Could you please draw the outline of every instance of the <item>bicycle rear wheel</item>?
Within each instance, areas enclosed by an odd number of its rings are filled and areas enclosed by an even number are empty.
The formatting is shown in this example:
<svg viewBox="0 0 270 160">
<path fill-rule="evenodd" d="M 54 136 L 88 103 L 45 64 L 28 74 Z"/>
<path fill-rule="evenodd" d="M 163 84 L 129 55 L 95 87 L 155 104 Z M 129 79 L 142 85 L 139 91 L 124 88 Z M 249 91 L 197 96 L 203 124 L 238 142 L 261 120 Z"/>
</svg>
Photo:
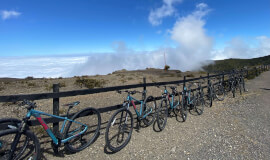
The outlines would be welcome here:
<svg viewBox="0 0 270 160">
<path fill-rule="evenodd" d="M 121 108 L 113 114 L 108 123 L 106 128 L 105 137 L 106 145 L 111 151 L 116 152 L 120 151 L 123 148 L 128 144 L 131 138 L 132 133 L 133 129 L 133 117 L 131 112 L 126 108 Z"/>
<path fill-rule="evenodd" d="M 176 114 L 177 121 L 179 121 L 178 117 L 182 119 L 180 122 L 185 122 L 187 117 L 187 111 L 188 113 L 187 108 L 187 104 L 186 106 L 185 101 L 183 97 L 182 96 L 182 100 L 180 100 L 179 105 L 174 109 L 174 113 Z"/>
<path fill-rule="evenodd" d="M 165 128 L 167 120 L 168 112 L 168 104 L 167 104 L 168 102 L 166 98 L 163 98 L 161 101 L 160 105 L 157 110 L 157 115 L 156 113 L 158 127 L 161 131 L 162 130 Z"/>
<path fill-rule="evenodd" d="M 99 134 L 100 127 L 101 123 L 101 117 L 99 111 L 94 108 L 86 108 L 76 113 L 71 119 L 74 121 L 79 122 L 87 126 L 87 130 L 82 134 L 78 136 L 79 133 L 85 129 L 85 126 L 82 125 L 71 121 L 70 120 L 66 127 L 64 132 L 65 138 L 67 138 L 74 135 L 77 135 L 76 137 L 69 140 L 65 145 L 66 148 L 69 152 L 74 153 L 82 150 L 89 146 L 89 145 L 95 141 Z"/>
<path fill-rule="evenodd" d="M 143 115 L 148 114 L 145 118 L 142 119 L 143 123 L 147 126 L 149 126 L 153 123 L 155 119 L 155 115 L 154 111 L 156 110 L 156 102 L 154 98 L 155 97 L 150 96 L 146 98 L 144 102 L 144 106 L 145 106 L 143 113 Z"/>
<path fill-rule="evenodd" d="M 36 160 L 40 159 L 40 146 L 39 142 L 37 138 L 32 132 L 28 131 L 28 130 L 21 133 L 19 133 L 18 129 L 6 129 L 8 130 L 4 130 L 0 131 L 0 160 L 5 160 L 10 159 L 14 160 L 27 159 Z M 11 153 L 12 147 L 12 145 L 16 145 L 15 146 L 13 154 Z M 27 138 L 28 142 L 26 144 L 25 141 Z"/>
<path fill-rule="evenodd" d="M 201 115 L 203 113 L 205 104 L 204 97 L 205 96 L 201 93 L 197 93 L 196 95 L 196 99 L 195 103 L 194 108 L 198 115 Z"/>
<path fill-rule="evenodd" d="M 210 87 L 209 89 L 208 87 L 208 92 L 205 96 L 205 102 L 206 106 L 212 107 L 212 102 L 213 104 L 212 100 L 213 102 L 213 94 L 212 87 Z"/>
<path fill-rule="evenodd" d="M 225 94 L 224 87 L 220 84 L 216 86 L 215 89 L 215 95 L 216 97 L 219 101 L 223 101 L 225 97 Z"/>
</svg>

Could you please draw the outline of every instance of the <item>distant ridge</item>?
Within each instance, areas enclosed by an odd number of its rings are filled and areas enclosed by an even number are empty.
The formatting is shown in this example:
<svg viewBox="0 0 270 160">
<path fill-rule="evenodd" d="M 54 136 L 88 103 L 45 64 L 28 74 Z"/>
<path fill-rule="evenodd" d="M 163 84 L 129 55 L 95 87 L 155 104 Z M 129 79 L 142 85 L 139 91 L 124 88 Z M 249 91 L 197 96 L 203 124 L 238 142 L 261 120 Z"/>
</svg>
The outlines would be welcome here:
<svg viewBox="0 0 270 160">
<path fill-rule="evenodd" d="M 218 60 L 214 61 L 214 63 L 207 65 L 203 66 L 203 69 L 208 72 L 216 72 L 225 71 L 229 71 L 233 69 L 239 69 L 245 67 L 251 67 L 259 65 L 266 65 L 270 64 L 270 55 L 262 57 L 261 57 L 249 59 L 236 59 L 230 58 L 232 59 Z"/>
</svg>

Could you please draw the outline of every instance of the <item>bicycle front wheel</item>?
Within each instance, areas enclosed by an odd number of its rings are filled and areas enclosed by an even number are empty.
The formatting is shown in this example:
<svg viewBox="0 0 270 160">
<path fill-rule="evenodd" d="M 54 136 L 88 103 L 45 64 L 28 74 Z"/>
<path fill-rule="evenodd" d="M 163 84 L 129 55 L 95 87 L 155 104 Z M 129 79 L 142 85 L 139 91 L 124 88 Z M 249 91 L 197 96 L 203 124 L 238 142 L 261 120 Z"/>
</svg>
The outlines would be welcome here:
<svg viewBox="0 0 270 160">
<path fill-rule="evenodd" d="M 155 97 L 150 96 L 146 98 L 144 102 L 144 106 L 145 106 L 143 114 L 144 115 L 149 114 L 144 118 L 142 119 L 143 123 L 147 126 L 149 126 L 153 123 L 155 119 L 155 115 L 154 111 L 156 110 L 156 102 L 154 98 Z"/>
<path fill-rule="evenodd" d="M 21 133 L 19 133 L 18 129 L 6 129 L 8 130 L 4 130 L 0 131 L 0 160 L 8 160 L 6 159 L 16 160 L 27 159 L 36 160 L 40 159 L 40 146 L 39 142 L 37 138 L 32 132 L 28 131 L 28 130 Z M 12 153 L 12 145 L 14 145 L 14 150 Z M 25 140 L 27 140 L 27 144 L 26 142 Z"/>
<path fill-rule="evenodd" d="M 123 148 L 128 144 L 131 138 L 133 127 L 133 118 L 132 114 L 128 109 L 124 108 L 120 109 L 113 114 L 108 123 L 106 128 L 105 137 L 106 145 L 111 151 L 116 152 L 120 151 Z"/>
<path fill-rule="evenodd" d="M 161 101 L 159 108 L 158 106 L 156 117 L 157 115 L 157 121 L 158 127 L 161 131 L 162 130 L 165 128 L 167 120 L 168 112 L 168 104 L 167 104 L 168 102 L 166 98 L 163 98 Z"/>
<path fill-rule="evenodd" d="M 101 123 L 101 117 L 99 111 L 94 108 L 86 108 L 76 113 L 70 120 L 74 120 L 68 123 L 64 132 L 65 138 L 71 137 L 72 136 L 77 135 L 76 137 L 71 139 L 66 143 L 65 144 L 66 149 L 70 152 L 73 153 L 83 150 L 95 141 L 99 134 L 100 127 Z M 87 129 L 84 133 L 80 134 L 79 133 L 84 130 L 87 125 Z M 83 125 L 76 123 L 77 122 L 79 122 L 83 124 Z M 76 122 L 72 122 L 75 121 L 77 121 Z"/>
</svg>

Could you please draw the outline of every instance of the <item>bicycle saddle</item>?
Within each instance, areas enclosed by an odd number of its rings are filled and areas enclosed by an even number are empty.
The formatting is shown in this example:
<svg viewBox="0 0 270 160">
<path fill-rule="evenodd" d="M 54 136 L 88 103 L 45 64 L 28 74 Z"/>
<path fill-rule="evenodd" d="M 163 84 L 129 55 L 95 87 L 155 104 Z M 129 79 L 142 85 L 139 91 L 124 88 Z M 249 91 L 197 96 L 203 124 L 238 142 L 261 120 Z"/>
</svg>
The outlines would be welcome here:
<svg viewBox="0 0 270 160">
<path fill-rule="evenodd" d="M 173 90 L 174 90 L 178 87 L 172 86 L 169 87 Z"/>
<path fill-rule="evenodd" d="M 76 101 L 74 102 L 62 105 L 63 106 L 72 106 L 72 107 L 77 105 L 81 102 L 78 101 Z"/>
</svg>

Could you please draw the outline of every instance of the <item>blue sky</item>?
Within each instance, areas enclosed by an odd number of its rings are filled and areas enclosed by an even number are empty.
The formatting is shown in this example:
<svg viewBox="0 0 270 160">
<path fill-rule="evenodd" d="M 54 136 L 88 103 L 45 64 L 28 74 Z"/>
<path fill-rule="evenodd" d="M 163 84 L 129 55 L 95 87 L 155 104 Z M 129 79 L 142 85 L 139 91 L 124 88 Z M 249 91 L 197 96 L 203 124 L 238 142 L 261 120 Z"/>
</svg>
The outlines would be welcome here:
<svg viewBox="0 0 270 160">
<path fill-rule="evenodd" d="M 202 59 L 243 58 L 249 58 L 257 56 L 262 56 L 269 53 L 270 21 L 269 22 L 270 10 L 270 0 L 261 0 L 257 1 L 251 0 L 132 0 L 57 0 L 38 1 L 33 0 L 0 0 L 0 57 L 16 57 L 70 55 L 74 56 L 107 55 L 111 53 L 126 52 L 130 54 L 145 54 L 156 53 L 162 50 L 172 55 L 177 52 L 188 55 L 191 50 L 194 41 L 194 47 L 202 47 L 204 52 L 196 51 L 198 55 L 207 55 Z M 198 25 L 194 33 L 186 28 L 191 22 L 191 26 Z M 187 56 L 178 55 L 183 59 L 189 60 Z M 252 54 L 253 50 L 260 50 L 260 53 Z M 244 54 L 238 54 L 238 51 L 244 51 Z M 207 44 L 202 42 L 207 40 Z M 195 38 L 190 40 L 189 37 Z M 204 46 L 208 46 L 206 50 Z"/>
</svg>

